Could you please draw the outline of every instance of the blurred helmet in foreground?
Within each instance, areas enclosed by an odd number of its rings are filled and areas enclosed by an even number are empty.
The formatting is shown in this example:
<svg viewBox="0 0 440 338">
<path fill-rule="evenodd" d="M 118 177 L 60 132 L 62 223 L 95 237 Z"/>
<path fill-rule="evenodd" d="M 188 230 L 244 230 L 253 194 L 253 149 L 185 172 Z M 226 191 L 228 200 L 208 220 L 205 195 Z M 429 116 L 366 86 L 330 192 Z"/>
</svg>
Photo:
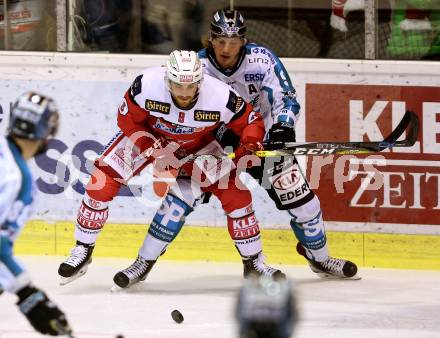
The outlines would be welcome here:
<svg viewBox="0 0 440 338">
<path fill-rule="evenodd" d="M 28 92 L 21 95 L 12 106 L 8 128 L 8 134 L 21 138 L 32 140 L 44 140 L 56 134 L 59 124 L 59 119 L 58 110 L 53 100 L 46 96 L 33 92 Z"/>
<path fill-rule="evenodd" d="M 274 280 L 269 277 L 263 277 L 259 278 L 252 278 L 246 279 L 240 291 L 236 309 L 236 315 L 239 326 L 240 338 L 287 338 L 291 337 L 297 319 L 296 300 L 293 293 L 291 284 L 285 280 Z"/>
</svg>

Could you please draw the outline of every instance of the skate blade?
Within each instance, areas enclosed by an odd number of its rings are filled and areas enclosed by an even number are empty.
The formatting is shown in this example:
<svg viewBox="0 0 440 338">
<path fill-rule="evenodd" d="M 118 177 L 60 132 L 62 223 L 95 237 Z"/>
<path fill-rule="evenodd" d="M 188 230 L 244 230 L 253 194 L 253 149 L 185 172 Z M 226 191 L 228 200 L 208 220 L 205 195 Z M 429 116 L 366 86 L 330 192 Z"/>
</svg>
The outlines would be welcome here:
<svg viewBox="0 0 440 338">
<path fill-rule="evenodd" d="M 122 288 L 115 284 L 111 287 L 110 292 L 113 293 L 119 293 L 124 291 L 125 289 L 126 291 L 126 288 Z"/>
<path fill-rule="evenodd" d="M 331 274 L 320 272 L 313 271 L 319 276 L 319 277 L 323 279 L 342 280 L 361 280 L 362 278 L 361 276 L 357 275 L 357 274 L 351 277 L 337 276 Z"/>
<path fill-rule="evenodd" d="M 139 281 L 134 283 L 132 283 L 130 284 L 125 287 L 121 287 L 116 284 L 113 285 L 110 290 L 113 293 L 118 293 L 126 291 L 130 291 L 130 292 L 142 290 L 143 288 L 140 282 L 144 281 L 146 279 L 144 278 Z"/>
<path fill-rule="evenodd" d="M 76 274 L 70 277 L 64 277 L 60 276 L 60 282 L 59 282 L 61 286 L 68 284 L 84 275 L 87 272 L 88 268 L 88 264 L 87 264 L 81 268 Z"/>
<path fill-rule="evenodd" d="M 123 288 L 115 284 L 110 288 L 111 293 L 120 293 L 127 292 L 127 291 L 131 292 L 135 291 L 139 289 L 139 287 L 136 282 L 136 284 L 128 285 L 128 286 Z"/>
</svg>

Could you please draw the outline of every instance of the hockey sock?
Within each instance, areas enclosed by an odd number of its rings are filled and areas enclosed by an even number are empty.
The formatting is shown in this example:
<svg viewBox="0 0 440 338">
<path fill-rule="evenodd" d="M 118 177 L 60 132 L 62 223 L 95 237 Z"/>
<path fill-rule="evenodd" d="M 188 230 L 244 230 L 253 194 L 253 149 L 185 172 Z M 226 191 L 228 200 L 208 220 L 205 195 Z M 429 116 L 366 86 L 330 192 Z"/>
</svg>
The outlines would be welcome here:
<svg viewBox="0 0 440 338">
<path fill-rule="evenodd" d="M 96 242 L 96 240 L 108 217 L 108 202 L 104 202 L 96 200 L 92 198 L 85 192 L 83 200 L 78 212 L 75 230 L 75 238 L 76 240 L 86 244 L 91 244 Z"/>
<path fill-rule="evenodd" d="M 293 214 L 290 224 L 297 238 L 306 250 L 307 257 L 310 259 L 321 262 L 326 260 L 329 256 L 324 224 L 322 217 L 322 212 L 320 211 L 317 216 L 308 221 L 303 222 L 299 222 Z"/>
<path fill-rule="evenodd" d="M 234 242 L 237 249 L 242 257 L 247 257 L 255 255 L 262 251 L 262 245 L 259 227 L 259 224 L 251 207 L 247 207 L 245 208 L 237 209 L 227 215 L 228 229 L 230 235 Z"/>
</svg>

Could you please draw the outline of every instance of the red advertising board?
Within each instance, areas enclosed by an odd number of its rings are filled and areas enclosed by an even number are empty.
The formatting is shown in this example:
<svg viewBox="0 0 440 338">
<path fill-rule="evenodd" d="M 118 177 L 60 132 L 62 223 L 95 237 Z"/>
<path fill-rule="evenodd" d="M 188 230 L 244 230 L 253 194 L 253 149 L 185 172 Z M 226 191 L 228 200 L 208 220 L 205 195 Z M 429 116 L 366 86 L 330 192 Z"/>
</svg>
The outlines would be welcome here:
<svg viewBox="0 0 440 338">
<path fill-rule="evenodd" d="M 306 141 L 379 141 L 389 134 L 398 123 L 406 110 L 412 110 L 418 114 L 420 121 L 418 142 L 412 148 L 398 148 L 372 156 L 333 156 L 309 158 L 307 174 L 312 186 L 318 194 L 326 219 L 331 221 L 369 222 L 415 224 L 440 224 L 440 87 L 359 85 L 306 84 Z M 379 165 L 374 164 L 375 159 L 380 159 Z"/>
</svg>

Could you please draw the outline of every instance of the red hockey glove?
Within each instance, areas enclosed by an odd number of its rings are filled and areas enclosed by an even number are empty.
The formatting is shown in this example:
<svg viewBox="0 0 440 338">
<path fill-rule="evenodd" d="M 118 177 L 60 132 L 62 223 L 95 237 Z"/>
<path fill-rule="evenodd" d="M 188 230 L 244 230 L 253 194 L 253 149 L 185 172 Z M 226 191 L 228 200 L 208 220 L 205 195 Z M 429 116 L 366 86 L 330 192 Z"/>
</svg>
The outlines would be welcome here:
<svg viewBox="0 0 440 338">
<path fill-rule="evenodd" d="M 241 143 L 235 152 L 234 162 L 237 164 L 240 159 L 245 156 L 254 154 L 257 151 L 259 151 L 264 149 L 262 144 L 261 143 L 257 141 L 258 142 L 253 141 L 255 142 L 251 142 Z M 249 160 L 246 164 L 247 167 L 251 167 L 253 165 L 252 164 Z"/>
</svg>

